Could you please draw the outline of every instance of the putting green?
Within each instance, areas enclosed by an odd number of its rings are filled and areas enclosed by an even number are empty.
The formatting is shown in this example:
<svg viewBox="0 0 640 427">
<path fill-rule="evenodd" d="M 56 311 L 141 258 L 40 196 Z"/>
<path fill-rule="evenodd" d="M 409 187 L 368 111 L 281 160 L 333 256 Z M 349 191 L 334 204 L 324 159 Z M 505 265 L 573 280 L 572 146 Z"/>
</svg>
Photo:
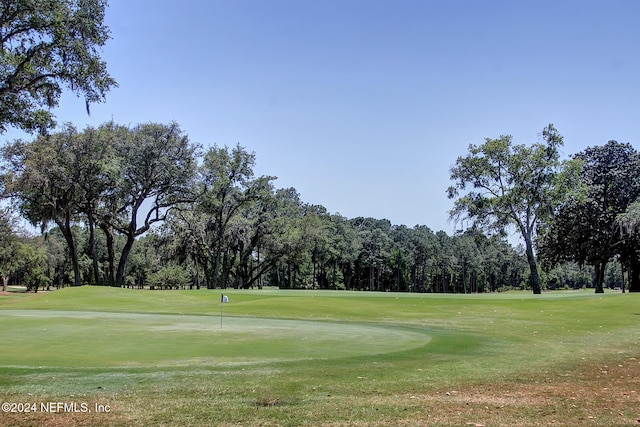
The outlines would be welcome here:
<svg viewBox="0 0 640 427">
<path fill-rule="evenodd" d="M 0 350 L 0 358 L 5 366 L 91 367 L 207 365 L 350 357 L 402 351 L 426 345 L 431 339 L 427 330 L 376 324 L 241 317 L 228 317 L 197 315 L 97 312 L 89 311 L 21 310 L 0 310 L 0 340 L 3 344 Z"/>
</svg>

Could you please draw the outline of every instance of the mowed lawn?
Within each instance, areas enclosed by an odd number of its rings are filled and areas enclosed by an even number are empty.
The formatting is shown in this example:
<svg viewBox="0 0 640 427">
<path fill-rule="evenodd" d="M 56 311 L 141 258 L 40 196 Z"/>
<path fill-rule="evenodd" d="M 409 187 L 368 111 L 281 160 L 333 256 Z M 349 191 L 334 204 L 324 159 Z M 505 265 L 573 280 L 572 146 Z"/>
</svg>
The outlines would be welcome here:
<svg viewBox="0 0 640 427">
<path fill-rule="evenodd" d="M 535 296 L 526 292 L 472 295 L 452 295 L 265 290 L 255 291 L 227 290 L 230 303 L 220 304 L 220 290 L 160 291 L 85 287 L 33 294 L 0 295 L 0 425 L 98 426 L 110 425 L 261 426 L 514 425 L 640 425 L 640 295 L 609 292 L 601 296 L 588 291 L 562 291 Z"/>
</svg>

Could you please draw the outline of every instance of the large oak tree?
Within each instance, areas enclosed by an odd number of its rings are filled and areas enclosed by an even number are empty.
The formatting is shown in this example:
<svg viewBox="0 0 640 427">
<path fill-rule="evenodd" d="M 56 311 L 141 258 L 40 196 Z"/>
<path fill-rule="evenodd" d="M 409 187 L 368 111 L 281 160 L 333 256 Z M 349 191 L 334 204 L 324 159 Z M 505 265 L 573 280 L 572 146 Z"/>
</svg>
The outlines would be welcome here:
<svg viewBox="0 0 640 427">
<path fill-rule="evenodd" d="M 130 129 L 125 128 L 113 129 L 116 134 L 116 151 L 121 164 L 119 169 L 122 178 L 118 183 L 118 188 L 110 202 L 112 211 L 103 219 L 126 238 L 121 254 L 116 275 L 116 286 L 125 285 L 127 261 L 136 238 L 149 231 L 152 225 L 164 221 L 170 209 L 182 203 L 194 201 L 197 146 L 190 143 L 188 138 L 175 122 L 167 125 L 155 123 L 142 124 Z"/>
<path fill-rule="evenodd" d="M 456 219 L 467 219 L 479 227 L 504 233 L 508 227 L 515 227 L 525 242 L 526 253 L 530 271 L 530 282 L 533 292 L 537 294 L 541 292 L 541 286 L 534 246 L 534 239 L 538 222 L 541 218 L 549 214 L 557 196 L 556 179 L 560 166 L 559 147 L 563 145 L 563 138 L 551 124 L 542 131 L 543 142 L 529 146 L 513 144 L 513 138 L 507 135 L 496 139 L 486 139 L 484 144 L 477 146 L 473 144 L 469 146 L 467 155 L 459 157 L 451 170 L 451 179 L 456 183 L 447 190 L 449 198 L 456 198 L 454 206 L 449 215 Z"/>
<path fill-rule="evenodd" d="M 563 262 L 570 261 L 594 266 L 595 271 L 594 284 L 597 292 L 602 292 L 606 265 L 616 254 L 633 269 L 639 268 L 637 249 L 637 241 L 631 233 L 633 212 L 628 210 L 640 195 L 640 182 L 638 178 L 640 171 L 640 154 L 629 144 L 623 144 L 616 141 L 610 141 L 602 146 L 590 147 L 573 156 L 582 166 L 576 191 L 571 192 L 566 200 L 558 206 L 553 215 L 545 226 L 545 232 L 541 235 L 540 244 L 541 252 L 546 262 L 552 265 Z"/>
<path fill-rule="evenodd" d="M 109 38 L 109 30 L 103 23 L 107 0 L 1 0 L 0 5 L 0 134 L 10 127 L 15 127 L 23 130 L 44 132 L 55 125 L 50 108 L 57 106 L 62 92 L 66 89 L 84 97 L 88 112 L 90 103 L 102 102 L 107 91 L 118 84 L 107 72 L 106 63 L 100 58 L 101 48 Z"/>
</svg>

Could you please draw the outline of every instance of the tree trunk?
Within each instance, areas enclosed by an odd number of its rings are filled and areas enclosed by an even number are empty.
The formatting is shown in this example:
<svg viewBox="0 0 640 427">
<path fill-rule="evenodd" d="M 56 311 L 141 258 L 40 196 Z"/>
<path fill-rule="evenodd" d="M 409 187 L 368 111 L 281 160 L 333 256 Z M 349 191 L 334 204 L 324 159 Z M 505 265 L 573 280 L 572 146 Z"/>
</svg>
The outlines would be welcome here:
<svg viewBox="0 0 640 427">
<path fill-rule="evenodd" d="M 128 257 L 135 241 L 135 237 L 131 236 L 127 236 L 127 240 L 122 250 L 121 256 L 119 261 L 118 266 L 115 283 L 116 287 L 123 287 L 126 283 L 126 266 L 128 259 Z"/>
<path fill-rule="evenodd" d="M 294 266 L 294 267 L 291 274 L 291 278 L 290 280 L 291 284 L 290 289 L 298 288 L 297 287 L 297 274 L 298 270 L 297 266 Z"/>
<path fill-rule="evenodd" d="M 375 280 L 373 263 L 371 262 L 370 261 L 369 268 L 369 290 L 372 291 L 374 290 Z"/>
<path fill-rule="evenodd" d="M 462 267 L 462 281 L 463 293 L 466 294 L 467 292 L 467 279 L 466 266 L 466 262 L 463 262 Z"/>
<path fill-rule="evenodd" d="M 100 279 L 100 275 L 97 254 L 95 234 L 95 221 L 93 215 L 89 209 L 88 219 L 89 231 L 89 245 L 90 253 L 92 260 L 94 275 L 95 284 L 97 285 L 101 284 Z"/>
<path fill-rule="evenodd" d="M 594 281 L 595 293 L 604 293 L 604 289 L 603 285 L 604 281 L 606 262 L 597 263 L 594 267 Z"/>
<path fill-rule="evenodd" d="M 217 288 L 219 284 L 219 279 L 222 259 L 222 255 L 223 249 L 226 246 L 224 236 L 223 214 L 219 213 L 216 218 L 215 233 L 215 250 L 214 265 L 212 281 L 208 284 L 208 288 L 213 289 Z M 221 287 L 225 285 L 222 283 Z"/>
<path fill-rule="evenodd" d="M 337 261 L 334 257 L 333 261 L 332 266 L 331 278 L 330 289 L 336 289 L 336 285 L 337 265 Z"/>
<path fill-rule="evenodd" d="M 530 270 L 530 284 L 534 295 L 535 294 L 541 294 L 541 287 L 540 278 L 537 266 L 535 255 L 533 249 L 533 244 L 532 240 L 530 236 L 525 235 L 526 255 Z"/>
<path fill-rule="evenodd" d="M 319 281 L 317 275 L 317 265 L 316 261 L 315 250 L 313 250 L 312 253 L 312 286 L 315 287 L 315 285 L 319 285 Z"/>
<path fill-rule="evenodd" d="M 353 273 L 350 264 L 344 264 L 340 267 L 342 273 L 344 285 L 346 290 L 352 290 L 353 288 L 352 277 L 353 279 Z"/>
<path fill-rule="evenodd" d="M 194 256 L 193 259 L 195 267 L 195 271 L 196 277 L 195 276 L 196 284 L 196 289 L 199 290 L 200 288 L 200 277 L 199 273 L 200 269 L 198 263 L 198 261 L 196 256 Z"/>
<path fill-rule="evenodd" d="M 207 287 L 210 289 L 215 289 L 218 284 L 218 278 L 220 269 L 222 245 L 220 241 L 217 246 L 214 261 L 214 265 L 212 277 L 211 276 Z"/>
<path fill-rule="evenodd" d="M 210 263 L 210 259 L 206 258 L 201 259 L 201 260 L 205 277 L 205 285 L 207 289 L 213 289 L 211 284 L 213 280 L 213 274 L 212 269 Z"/>
<path fill-rule="evenodd" d="M 99 222 L 99 226 L 104 233 L 105 234 L 107 250 L 108 266 L 108 270 L 106 276 L 106 285 L 111 286 L 115 286 L 115 254 L 114 243 L 113 228 L 105 222 Z"/>
<path fill-rule="evenodd" d="M 2 277 L 2 285 L 3 287 L 2 292 L 6 293 L 8 289 L 8 282 L 9 278 L 8 275 L 3 274 Z"/>
<path fill-rule="evenodd" d="M 221 264 L 222 270 L 221 276 L 218 284 L 220 288 L 227 288 L 229 284 L 229 279 L 231 271 L 231 266 L 235 260 L 235 254 L 230 262 L 229 257 L 229 251 L 225 250 Z M 233 286 L 234 288 L 237 286 Z M 218 280 L 218 278 L 215 279 Z"/>
<path fill-rule="evenodd" d="M 73 286 L 81 286 L 82 284 L 81 275 L 79 265 L 77 250 L 71 227 L 71 218 L 67 215 L 65 219 L 65 223 L 62 223 L 62 221 L 56 220 L 56 223 L 60 229 L 67 243 L 69 250 L 70 258 L 72 266 L 74 273 L 74 279 Z"/>
</svg>

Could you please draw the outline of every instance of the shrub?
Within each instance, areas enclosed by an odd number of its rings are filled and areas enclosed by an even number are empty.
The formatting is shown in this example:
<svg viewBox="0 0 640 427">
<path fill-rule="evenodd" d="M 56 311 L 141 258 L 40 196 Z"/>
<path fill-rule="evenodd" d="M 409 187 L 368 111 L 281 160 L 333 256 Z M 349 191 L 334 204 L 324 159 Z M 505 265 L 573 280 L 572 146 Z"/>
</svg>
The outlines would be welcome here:
<svg viewBox="0 0 640 427">
<path fill-rule="evenodd" d="M 152 289 L 177 289 L 187 287 L 190 283 L 190 278 L 188 273 L 180 266 L 167 266 L 169 267 L 164 267 L 160 270 L 152 274 L 148 278 L 148 282 Z"/>
</svg>

